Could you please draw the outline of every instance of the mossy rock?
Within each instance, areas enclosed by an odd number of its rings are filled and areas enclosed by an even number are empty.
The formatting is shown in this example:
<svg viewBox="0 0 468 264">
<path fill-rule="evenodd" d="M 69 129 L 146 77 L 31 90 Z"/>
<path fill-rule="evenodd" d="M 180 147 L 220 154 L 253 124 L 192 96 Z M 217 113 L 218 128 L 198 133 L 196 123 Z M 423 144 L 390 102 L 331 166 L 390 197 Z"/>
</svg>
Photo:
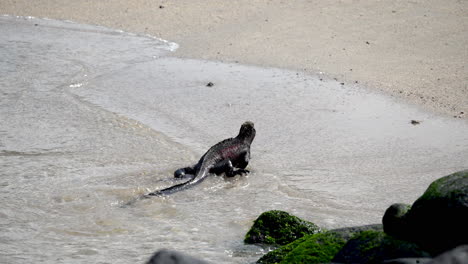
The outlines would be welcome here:
<svg viewBox="0 0 468 264">
<path fill-rule="evenodd" d="M 255 220 L 253 225 L 246 235 L 244 242 L 250 244 L 259 243 L 277 245 L 285 245 L 293 241 L 306 235 L 313 234 L 319 232 L 320 228 L 311 222 L 303 220 L 284 211 L 272 210 L 263 213 Z"/>
<path fill-rule="evenodd" d="M 468 221 L 468 170 L 464 170 L 441 178 L 431 183 L 429 187 L 420 198 L 416 200 L 405 215 L 404 204 L 399 207 L 392 205 L 387 211 L 383 219 L 384 229 L 386 233 L 400 239 L 411 241 L 416 243 L 432 254 L 435 255 L 463 244 L 468 244 L 468 228 L 466 228 Z"/>
<path fill-rule="evenodd" d="M 403 258 L 409 258 L 430 257 L 429 253 L 425 252 L 417 245 L 413 243 L 396 239 L 382 232 L 376 231 L 363 231 L 354 235 L 343 247 L 336 255 L 333 259 L 333 262 L 346 263 L 383 263 L 385 260 Z"/>
<path fill-rule="evenodd" d="M 314 236 L 312 235 L 307 235 L 294 241 L 286 245 L 280 247 L 268 253 L 263 256 L 256 262 L 263 264 L 278 263 L 282 261 L 286 255 L 299 245 L 301 243 L 305 241 L 309 236 Z"/>
<path fill-rule="evenodd" d="M 282 264 L 291 263 L 329 263 L 346 242 L 340 235 L 332 232 L 326 232 L 305 236 L 291 243 L 281 247 L 265 255 L 256 262 L 258 263 L 265 264 L 278 263 Z"/>
<path fill-rule="evenodd" d="M 468 205 L 468 169 L 463 171 L 457 172 L 441 178 L 431 183 L 430 185 L 423 195 L 417 200 L 413 206 L 413 209 L 418 208 L 419 204 L 425 201 L 429 201 L 442 198 L 447 199 L 454 203 L 449 206 L 456 207 L 460 207 L 458 206 L 467 207 Z"/>
<path fill-rule="evenodd" d="M 383 225 L 381 224 L 373 224 L 369 225 L 357 226 L 341 228 L 329 230 L 329 232 L 332 232 L 338 235 L 347 241 L 352 238 L 355 234 L 360 232 L 372 230 L 370 231 L 383 231 Z"/>
</svg>

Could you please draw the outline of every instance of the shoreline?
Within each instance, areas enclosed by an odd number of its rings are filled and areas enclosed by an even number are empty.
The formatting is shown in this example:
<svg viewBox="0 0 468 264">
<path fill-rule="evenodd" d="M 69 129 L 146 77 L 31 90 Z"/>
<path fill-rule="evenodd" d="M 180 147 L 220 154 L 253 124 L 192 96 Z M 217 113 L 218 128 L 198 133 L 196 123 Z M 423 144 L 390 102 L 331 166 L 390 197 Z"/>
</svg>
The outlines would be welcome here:
<svg viewBox="0 0 468 264">
<path fill-rule="evenodd" d="M 43 17 L 103 26 L 140 34 L 147 34 L 177 43 L 181 46 L 171 56 L 182 58 L 206 60 L 285 69 L 314 74 L 322 72 L 328 77 L 344 83 L 355 83 L 411 104 L 415 104 L 428 111 L 468 119 L 468 69 L 464 66 L 468 58 L 468 53 L 465 48 L 468 43 L 468 16 L 462 11 L 468 9 L 468 3 L 427 1 L 418 1 L 410 3 L 345 3 L 337 1 L 325 3 L 266 1 L 244 1 L 233 3 L 210 0 L 201 2 L 183 1 L 174 2 L 137 0 L 130 3 L 97 3 L 91 6 L 87 1 L 71 2 L 59 4 L 49 0 L 41 0 L 31 4 L 29 1 L 1 1 L 0 8 L 2 14 Z"/>
</svg>

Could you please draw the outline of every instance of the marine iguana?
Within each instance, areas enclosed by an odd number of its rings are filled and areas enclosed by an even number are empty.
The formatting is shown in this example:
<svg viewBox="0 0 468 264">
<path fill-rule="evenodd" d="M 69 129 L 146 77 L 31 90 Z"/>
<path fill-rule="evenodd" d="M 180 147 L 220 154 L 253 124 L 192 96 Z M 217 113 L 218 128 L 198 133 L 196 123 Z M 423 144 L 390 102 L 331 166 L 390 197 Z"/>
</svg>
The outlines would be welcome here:
<svg viewBox="0 0 468 264">
<path fill-rule="evenodd" d="M 174 172 L 174 177 L 179 178 L 183 177 L 186 175 L 193 175 L 193 178 L 183 183 L 179 184 L 157 191 L 149 193 L 145 196 L 159 196 L 171 194 L 188 188 L 201 182 L 211 173 L 219 174 L 224 173 L 229 177 L 248 172 L 245 168 L 246 168 L 250 159 L 250 147 L 256 133 L 253 122 L 247 121 L 243 123 L 237 136 L 233 138 L 226 139 L 212 146 L 200 159 L 197 164 L 190 167 L 180 168 Z M 233 168 L 239 168 L 236 170 Z"/>
</svg>

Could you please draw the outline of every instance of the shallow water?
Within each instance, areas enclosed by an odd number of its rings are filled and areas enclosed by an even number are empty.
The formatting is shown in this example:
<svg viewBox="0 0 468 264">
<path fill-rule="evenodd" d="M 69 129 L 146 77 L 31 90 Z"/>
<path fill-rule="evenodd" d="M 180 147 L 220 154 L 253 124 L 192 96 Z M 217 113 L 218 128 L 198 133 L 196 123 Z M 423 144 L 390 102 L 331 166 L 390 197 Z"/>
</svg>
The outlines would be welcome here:
<svg viewBox="0 0 468 264">
<path fill-rule="evenodd" d="M 344 85 L 324 77 L 282 70 L 195 60 L 186 60 L 169 57 L 176 44 L 153 38 L 92 26 L 60 21 L 4 16 L 0 18 L 0 147 L 0 263 L 54 262 L 58 263 L 143 263 L 155 251 L 161 248 L 176 249 L 215 263 L 247 263 L 257 260 L 263 249 L 242 244 L 243 236 L 257 216 L 267 209 L 285 210 L 328 228 L 377 223 L 388 206 L 396 201 L 410 203 L 420 195 L 431 181 L 439 177 L 468 167 L 468 125 L 466 121 L 433 115 L 356 86 Z M 141 194 L 174 184 L 172 173 L 175 169 L 194 163 L 212 145 L 225 138 L 235 136 L 244 120 L 255 121 L 257 136 L 252 146 L 251 175 L 231 179 L 212 177 L 192 189 L 167 197 L 138 201 L 132 206 L 121 206 Z M 421 121 L 420 125 L 410 125 L 412 119 Z"/>
</svg>

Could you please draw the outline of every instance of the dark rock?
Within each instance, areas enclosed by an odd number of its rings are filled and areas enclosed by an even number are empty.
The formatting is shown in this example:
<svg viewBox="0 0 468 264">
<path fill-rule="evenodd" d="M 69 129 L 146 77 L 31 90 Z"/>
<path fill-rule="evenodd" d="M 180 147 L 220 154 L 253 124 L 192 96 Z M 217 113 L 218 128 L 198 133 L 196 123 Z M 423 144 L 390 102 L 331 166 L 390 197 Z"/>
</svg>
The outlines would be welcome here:
<svg viewBox="0 0 468 264">
<path fill-rule="evenodd" d="M 395 239 L 382 232 L 374 231 L 362 231 L 364 232 L 356 233 L 343 247 L 336 255 L 333 259 L 333 262 L 344 263 L 381 263 L 387 260 L 402 258 L 429 257 L 430 255 L 419 248 L 416 244 Z"/>
<path fill-rule="evenodd" d="M 405 227 L 405 217 L 406 213 L 410 210 L 411 206 L 407 204 L 397 203 L 390 206 L 386 211 L 382 219 L 384 232 L 388 234 L 393 235 L 397 237 L 401 237 L 405 235 L 407 231 Z"/>
<path fill-rule="evenodd" d="M 259 259 L 257 263 L 267 264 L 274 263 L 329 263 L 335 255 L 345 243 L 346 241 L 339 236 L 338 234 L 330 232 L 316 234 L 305 236 L 293 242 L 268 253 Z"/>
<path fill-rule="evenodd" d="M 441 254 L 428 263 L 429 264 L 467 264 L 468 262 L 468 245 L 463 245 L 454 249 Z"/>
<path fill-rule="evenodd" d="M 163 249 L 156 252 L 147 263 L 148 264 L 208 264 L 208 262 L 203 261 L 172 250 Z"/>
<path fill-rule="evenodd" d="M 209 82 L 205 85 L 208 87 L 211 87 L 215 85 L 213 84 L 215 83 Z"/>
<path fill-rule="evenodd" d="M 285 245 L 297 239 L 309 234 L 313 234 L 319 232 L 320 228 L 313 223 L 303 220 L 284 211 L 273 210 L 262 213 L 255 221 L 253 225 L 246 235 L 244 242 L 250 244 L 258 243 L 278 245 Z"/>
<path fill-rule="evenodd" d="M 392 217 L 386 216 L 384 221 L 384 229 L 386 233 L 400 239 L 411 241 L 416 243 L 426 250 L 435 255 L 454 248 L 459 245 L 468 244 L 468 170 L 464 170 L 441 178 L 433 182 L 421 197 L 415 201 L 411 208 L 405 215 L 398 217 L 393 217 L 393 221 L 389 221 Z"/>
</svg>

